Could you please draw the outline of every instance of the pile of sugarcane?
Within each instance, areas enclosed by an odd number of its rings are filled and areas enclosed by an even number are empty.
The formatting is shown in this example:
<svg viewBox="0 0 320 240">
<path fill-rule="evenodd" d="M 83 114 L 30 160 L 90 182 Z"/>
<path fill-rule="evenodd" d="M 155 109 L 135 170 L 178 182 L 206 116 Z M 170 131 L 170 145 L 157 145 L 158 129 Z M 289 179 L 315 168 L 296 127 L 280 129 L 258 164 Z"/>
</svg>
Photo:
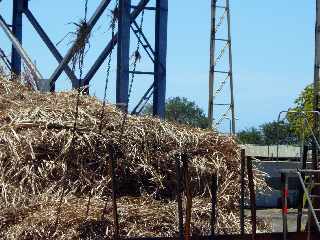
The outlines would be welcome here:
<svg viewBox="0 0 320 240">
<path fill-rule="evenodd" d="M 112 237 L 114 230 L 113 217 L 111 173 L 112 159 L 116 162 L 115 174 L 120 236 L 134 237 L 143 236 L 178 236 L 177 187 L 177 161 L 182 168 L 188 167 L 189 181 L 182 176 L 181 191 L 183 202 L 183 214 L 188 208 L 185 198 L 192 198 L 190 233 L 194 235 L 210 234 L 211 202 L 211 180 L 214 175 L 218 176 L 217 209 L 216 233 L 239 233 L 240 165 L 239 147 L 232 137 L 223 136 L 211 130 L 204 130 L 176 124 L 149 117 L 128 116 L 126 124 L 122 125 L 124 113 L 108 103 L 105 107 L 97 98 L 84 95 L 80 96 L 76 130 L 74 126 L 77 92 L 51 93 L 45 94 L 33 91 L 15 82 L 0 78 L 0 239 L 99 239 L 105 237 Z M 265 187 L 263 175 L 255 170 L 255 185 L 257 189 Z M 246 231 L 250 231 L 250 225 L 246 223 Z"/>
</svg>

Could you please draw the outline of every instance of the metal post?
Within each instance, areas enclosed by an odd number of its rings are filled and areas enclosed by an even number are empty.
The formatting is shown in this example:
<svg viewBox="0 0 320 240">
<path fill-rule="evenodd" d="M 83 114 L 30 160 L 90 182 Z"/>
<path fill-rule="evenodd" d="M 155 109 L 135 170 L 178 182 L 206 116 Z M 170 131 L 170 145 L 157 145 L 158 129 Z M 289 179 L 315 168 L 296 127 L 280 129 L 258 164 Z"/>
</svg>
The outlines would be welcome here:
<svg viewBox="0 0 320 240">
<path fill-rule="evenodd" d="M 119 8 L 118 31 L 118 38 L 117 61 L 117 71 L 116 94 L 116 102 L 119 107 L 124 111 L 128 111 L 128 99 L 129 77 L 129 72 L 130 36 L 130 27 L 131 23 L 130 20 L 131 0 L 119 0 Z"/>
<path fill-rule="evenodd" d="M 111 147 L 111 173 L 112 193 L 112 199 L 113 217 L 114 237 L 115 240 L 117 240 L 119 237 L 119 223 L 117 203 L 117 189 L 118 191 L 116 174 L 117 162 L 118 152 L 118 148 L 114 149 L 115 148 Z"/>
<path fill-rule="evenodd" d="M 154 73 L 155 71 L 154 80 L 154 84 L 153 107 L 153 115 L 159 117 L 163 119 L 165 118 L 165 108 L 166 86 L 166 67 L 167 45 L 167 35 L 168 13 L 168 0 L 156 0 L 156 9 L 155 32 L 155 60 Z"/>
<path fill-rule="evenodd" d="M 12 32 L 15 37 L 20 44 L 22 44 L 22 19 L 23 9 L 25 2 L 25 0 L 13 0 L 13 4 L 12 23 Z M 12 52 L 11 61 L 12 67 L 11 65 L 12 70 L 16 75 L 20 75 L 21 73 L 21 57 L 18 52 L 14 45 L 12 45 Z"/>
<path fill-rule="evenodd" d="M 315 111 L 319 111 L 320 110 L 319 101 L 319 96 L 320 92 L 319 91 L 320 79 L 319 75 L 320 59 L 320 7 L 320 0 L 316 0 L 316 16 L 315 39 L 315 55 L 314 78 L 314 89 L 313 110 Z M 317 144 L 319 141 L 319 115 L 315 112 L 314 115 L 314 123 L 313 130 L 315 137 L 313 141 L 312 158 L 312 169 L 314 170 L 318 169 L 318 161 L 319 149 Z M 314 199 L 313 200 L 314 208 L 319 209 L 320 207 L 320 202 Z M 320 187 L 318 186 L 314 188 L 314 194 L 316 194 L 320 195 Z M 313 220 L 310 224 L 311 224 L 311 229 L 315 228 L 315 225 Z M 316 176 L 315 182 L 320 182 L 319 176 Z M 316 216 L 320 218 L 320 214 L 318 211 Z"/>
<path fill-rule="evenodd" d="M 179 239 L 182 240 L 184 239 L 184 235 L 183 218 L 182 200 L 181 193 L 181 166 L 180 159 L 177 155 L 176 158 L 176 179 L 177 183 L 176 188 L 177 193 L 176 193 L 178 208 L 178 219 L 179 227 L 178 225 L 179 233 Z"/>
<path fill-rule="evenodd" d="M 245 151 L 243 148 L 241 151 L 241 188 L 240 205 L 240 231 L 241 235 L 244 235 L 245 231 L 244 226 L 245 225 L 244 218 L 244 213 L 245 195 L 245 166 L 246 160 Z"/>
<path fill-rule="evenodd" d="M 248 158 L 247 161 L 247 169 L 248 179 L 250 198 L 251 217 L 252 229 L 252 239 L 254 240 L 256 235 L 256 223 L 257 225 L 256 218 L 256 200 L 254 182 L 253 169 L 252 160 Z"/>
<path fill-rule="evenodd" d="M 185 219 L 184 240 L 191 240 L 191 228 L 192 208 L 192 197 L 191 180 L 189 172 L 188 159 L 186 156 L 183 156 L 183 163 L 184 177 L 185 189 L 184 187 L 186 198 L 186 202 L 185 206 L 186 210 Z"/>
<path fill-rule="evenodd" d="M 213 110 L 214 104 L 213 100 L 214 84 L 215 64 L 214 65 L 215 59 L 215 47 L 216 29 L 215 24 L 216 26 L 216 1 L 218 0 L 211 0 L 211 29 L 210 48 L 210 67 L 209 74 L 209 105 L 208 114 L 209 126 L 212 127 L 213 125 Z"/>
<path fill-rule="evenodd" d="M 304 192 L 302 187 L 303 186 L 299 185 L 299 194 L 298 207 L 297 224 L 297 232 L 301 232 L 302 216 L 302 211 L 304 206 L 302 205 L 304 204 L 303 199 Z M 303 145 L 302 160 L 302 167 L 303 171 L 305 168 L 306 170 L 307 162 L 308 146 Z M 306 174 L 302 173 L 302 178 L 305 179 L 305 175 Z"/>
<path fill-rule="evenodd" d="M 209 92 L 208 113 L 208 117 L 209 125 L 213 127 L 214 120 L 216 117 L 214 113 L 214 106 L 217 105 L 223 106 L 227 106 L 228 108 L 224 114 L 220 118 L 216 126 L 222 123 L 229 115 L 229 110 L 231 113 L 231 132 L 234 136 L 236 132 L 234 95 L 233 76 L 232 53 L 231 30 L 231 22 L 230 5 L 229 0 L 225 0 L 225 6 L 216 6 L 217 0 L 211 0 L 211 20 L 210 53 Z M 224 96 L 228 96 L 228 100 L 224 103 L 215 104 L 215 99 L 217 94 L 221 93 L 224 88 L 224 85 L 229 81 L 230 87 L 229 94 Z M 223 69 L 217 69 L 218 64 L 228 50 L 228 54 L 227 58 L 228 66 L 219 66 Z M 215 81 L 217 74 L 225 74 L 225 79 L 216 86 Z M 218 8 L 224 10 L 224 12 L 218 20 L 216 20 Z M 222 26 L 226 26 L 225 33 L 219 33 L 222 37 L 217 37 L 219 31 L 219 27 L 224 27 Z M 223 42 L 224 46 L 216 53 L 217 42 Z M 227 21 L 225 25 L 223 22 Z"/>
<path fill-rule="evenodd" d="M 212 209 L 210 223 L 211 229 L 211 233 L 213 239 L 215 235 L 216 217 L 217 201 L 218 183 L 218 177 L 215 173 L 212 177 L 211 190 L 211 197 Z"/>
<path fill-rule="evenodd" d="M 316 0 L 316 17 L 315 38 L 315 56 L 314 77 L 314 95 L 313 110 L 315 111 L 319 111 L 319 85 L 320 77 L 319 79 L 320 55 L 320 8 L 319 10 L 320 4 L 320 0 Z M 316 136 L 317 140 L 319 140 L 319 119 L 318 115 L 314 112 L 314 128 L 313 130 Z M 314 142 L 313 144 L 313 169 L 317 169 L 317 159 L 318 151 Z"/>
<path fill-rule="evenodd" d="M 282 209 L 283 227 L 283 239 L 285 240 L 287 239 L 288 227 L 287 219 L 288 211 L 288 177 L 287 173 L 283 173 L 282 171 L 281 175 L 282 191 Z"/>
<path fill-rule="evenodd" d="M 230 105 L 231 109 L 232 125 L 232 133 L 234 136 L 236 132 L 235 119 L 235 112 L 234 95 L 233 76 L 232 54 L 232 50 L 231 33 L 231 24 L 230 9 L 230 5 L 229 0 L 226 0 L 227 21 L 228 28 L 228 32 L 229 50 L 229 66 L 230 90 Z"/>
</svg>

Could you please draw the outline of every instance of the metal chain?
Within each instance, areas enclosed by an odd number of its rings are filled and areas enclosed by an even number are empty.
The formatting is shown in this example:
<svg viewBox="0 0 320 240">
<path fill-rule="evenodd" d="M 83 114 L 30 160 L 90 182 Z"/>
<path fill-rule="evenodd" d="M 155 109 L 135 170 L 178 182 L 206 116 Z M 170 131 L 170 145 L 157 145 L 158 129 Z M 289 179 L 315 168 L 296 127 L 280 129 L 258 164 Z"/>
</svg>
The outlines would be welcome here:
<svg viewBox="0 0 320 240">
<path fill-rule="evenodd" d="M 104 124 L 105 110 L 107 99 L 107 95 L 109 82 L 111 70 L 111 65 L 113 52 L 114 48 L 112 48 L 110 54 L 108 58 L 106 75 L 104 91 L 103 103 L 101 108 L 100 119 L 99 131 L 98 134 L 101 135 L 102 133 L 103 126 Z M 117 13 L 114 13 L 112 17 L 111 25 L 112 35 L 112 40 L 115 36 L 115 33 L 117 17 Z M 87 211 L 86 216 L 88 216 L 90 207 L 90 201 L 92 197 L 91 193 L 90 191 L 87 207 Z M 106 201 L 102 214 L 102 219 L 104 216 L 104 214 L 106 210 L 107 204 L 107 202 Z M 116 11 L 119 5 L 118 0 L 116 2 L 115 12 Z"/>
<path fill-rule="evenodd" d="M 116 191 L 115 193 L 117 187 L 116 176 L 117 161 L 118 149 L 115 145 L 113 151 L 111 158 L 112 163 L 111 164 L 111 169 L 112 191 L 112 203 L 113 207 L 114 229 L 114 238 L 117 239 L 119 234 L 119 226 L 117 208 L 117 204 L 116 200 L 117 196 Z M 132 75 L 131 76 L 130 84 L 128 92 L 128 97 L 126 105 L 126 109 L 123 114 L 122 122 L 120 128 L 120 133 L 118 143 L 120 147 L 122 145 L 123 137 L 127 120 L 128 114 L 128 110 L 129 100 L 131 95 L 133 83 L 135 75 L 135 72 L 138 60 L 140 60 L 138 56 L 140 45 L 140 41 L 138 41 L 137 46 L 137 48 L 134 54 L 135 59 L 134 59 Z M 140 25 L 140 29 L 142 29 L 143 22 L 144 16 L 144 11 L 143 9 Z M 105 205 L 103 210 L 102 217 L 103 218 L 106 211 L 107 203 L 107 201 L 105 201 Z"/>
<path fill-rule="evenodd" d="M 105 83 L 104 91 L 103 104 L 101 108 L 100 120 L 99 133 L 101 136 L 102 131 L 104 116 L 105 112 L 105 108 L 107 99 L 107 94 L 109 82 L 110 75 L 111 71 L 111 67 L 112 55 L 114 48 L 112 48 L 108 59 L 107 65 L 107 69 Z M 116 22 L 117 14 L 115 14 L 112 16 L 113 18 L 111 22 L 112 38 L 112 40 L 115 36 L 115 34 Z M 117 9 L 119 5 L 118 0 L 116 2 L 116 7 Z"/>
<path fill-rule="evenodd" d="M 220 93 L 227 82 L 227 81 L 230 77 L 230 73 L 228 73 L 227 77 L 223 80 L 220 82 L 219 89 L 218 87 L 214 94 L 213 98 L 214 98 Z"/>
<path fill-rule="evenodd" d="M 78 64 L 79 72 L 79 76 L 77 90 L 77 95 L 75 111 L 75 116 L 72 133 L 72 137 L 70 145 L 71 152 L 75 150 L 75 145 L 74 147 L 75 141 L 77 128 L 79 115 L 79 111 L 81 91 L 81 84 L 83 75 L 83 71 L 84 61 L 86 53 L 86 43 L 84 43 L 84 46 L 78 50 L 78 54 L 76 53 L 74 58 L 72 60 L 72 71 L 75 72 L 76 67 Z M 63 188 L 60 196 L 59 203 L 57 211 L 57 215 L 55 224 L 55 228 L 57 228 L 61 211 L 62 203 L 66 189 L 66 183 L 65 185 L 66 178 L 68 174 L 68 166 L 69 164 L 67 162 L 66 167 L 66 173 L 62 180 Z M 85 0 L 85 16 L 84 20 L 86 25 L 87 9 L 88 0 Z M 78 40 L 77 38 L 76 41 Z"/>
<path fill-rule="evenodd" d="M 223 113 L 221 117 L 216 124 L 216 126 L 218 126 L 225 120 L 231 109 L 231 104 L 226 111 L 227 112 Z"/>
<path fill-rule="evenodd" d="M 110 171 L 111 175 L 112 193 L 112 205 L 113 215 L 114 239 L 118 239 L 119 231 L 119 223 L 117 206 L 116 197 L 117 197 L 116 190 L 116 175 L 115 171 L 116 167 L 116 161 L 115 157 L 117 156 L 117 148 L 114 146 L 112 151 L 110 147 L 110 152 L 109 154 L 111 162 Z M 105 89 L 104 98 L 103 108 L 101 117 L 100 128 L 100 133 L 102 130 L 102 125 L 104 113 L 104 109 L 106 102 L 106 98 L 108 82 L 110 73 L 111 63 L 111 53 L 108 61 L 107 74 Z M 113 13 L 113 18 L 111 23 L 112 33 L 112 38 L 114 38 L 114 35 L 116 19 L 119 15 L 117 11 L 119 11 L 119 4 L 118 0 L 117 0 L 115 9 Z M 106 199 L 102 213 L 101 219 L 105 219 L 104 218 L 107 208 L 108 201 Z"/>
<path fill-rule="evenodd" d="M 133 68 L 130 82 L 128 96 L 128 102 L 126 107 L 128 108 L 129 106 L 130 98 L 132 91 L 133 83 L 135 76 L 136 66 L 137 68 L 137 62 L 140 61 L 141 57 L 140 53 L 139 52 L 141 45 L 141 33 L 143 29 L 144 15 L 145 11 L 143 9 L 142 13 L 139 28 L 140 30 L 138 35 L 137 36 L 138 41 L 137 42 L 137 47 L 135 52 L 134 53 L 134 57 Z"/>
<path fill-rule="evenodd" d="M 230 45 L 229 42 L 229 40 L 221 50 L 218 56 L 215 60 L 214 65 L 215 66 L 219 63 L 223 56 L 226 50 L 229 46 Z"/>
<path fill-rule="evenodd" d="M 217 24 L 215 28 L 215 33 L 217 33 L 218 32 L 220 27 L 221 27 L 224 22 L 225 18 L 227 15 L 227 11 L 226 9 L 220 18 L 219 17 L 219 22 Z"/>
<path fill-rule="evenodd" d="M 88 0 L 85 0 L 85 12 L 84 21 L 87 22 L 87 18 L 88 8 Z"/>
</svg>

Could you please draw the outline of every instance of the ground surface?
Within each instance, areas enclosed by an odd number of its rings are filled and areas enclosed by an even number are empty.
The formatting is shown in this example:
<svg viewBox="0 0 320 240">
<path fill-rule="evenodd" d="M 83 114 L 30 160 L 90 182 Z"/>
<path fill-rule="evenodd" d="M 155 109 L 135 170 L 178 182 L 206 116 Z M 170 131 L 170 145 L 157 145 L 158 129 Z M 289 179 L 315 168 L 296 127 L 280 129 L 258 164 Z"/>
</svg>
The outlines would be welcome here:
<svg viewBox="0 0 320 240">
<path fill-rule="evenodd" d="M 269 209 L 265 210 L 257 210 L 257 218 L 259 219 L 263 219 L 272 224 L 272 231 L 275 232 L 282 232 L 283 227 L 282 212 L 280 209 Z M 295 232 L 297 228 L 297 210 L 295 209 L 290 209 L 288 215 L 288 231 L 291 232 Z M 307 220 L 307 216 L 305 213 L 302 218 L 302 228 L 303 230 Z M 250 216 L 250 210 L 246 210 L 246 216 Z"/>
</svg>

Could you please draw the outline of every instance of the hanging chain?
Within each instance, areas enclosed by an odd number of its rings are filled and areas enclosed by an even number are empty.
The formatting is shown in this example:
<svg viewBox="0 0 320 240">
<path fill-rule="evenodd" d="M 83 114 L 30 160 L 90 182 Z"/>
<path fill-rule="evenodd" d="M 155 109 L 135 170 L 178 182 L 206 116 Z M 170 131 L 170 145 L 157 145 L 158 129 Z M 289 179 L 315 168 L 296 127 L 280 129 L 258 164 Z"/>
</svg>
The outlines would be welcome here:
<svg viewBox="0 0 320 240">
<path fill-rule="evenodd" d="M 107 69 L 105 83 L 104 91 L 103 104 L 101 110 L 100 118 L 99 135 L 101 135 L 102 131 L 103 123 L 105 112 L 105 108 L 107 100 L 107 94 L 109 82 L 110 75 L 111 71 L 111 67 L 112 55 L 114 48 L 112 48 L 108 59 L 107 65 Z M 114 12 L 117 11 L 119 4 L 118 0 L 116 2 L 116 6 L 112 16 L 111 26 L 112 34 L 112 40 L 114 39 L 115 35 L 116 21 L 117 23 L 118 13 Z"/>
<path fill-rule="evenodd" d="M 116 192 L 117 186 L 116 178 L 117 158 L 119 149 L 115 146 L 114 145 L 110 158 L 111 156 L 111 171 L 112 193 L 112 200 L 114 227 L 114 238 L 117 239 L 119 234 L 119 222 L 117 210 L 117 204 L 116 200 L 117 196 Z M 140 46 L 140 42 L 139 40 L 141 36 L 141 34 L 140 33 L 139 37 L 136 50 L 134 53 L 134 58 L 133 69 L 130 81 L 130 84 L 128 92 L 128 97 L 127 102 L 125 106 L 126 108 L 123 114 L 122 122 L 120 128 L 120 132 L 118 146 L 122 146 L 123 137 L 127 120 L 128 114 L 128 110 L 130 95 L 131 97 L 132 88 L 135 76 L 135 71 L 137 66 L 137 62 L 141 59 L 141 56 L 139 52 Z M 102 219 L 103 219 L 106 212 L 107 205 L 107 201 L 105 201 L 105 205 L 102 214 Z M 144 15 L 144 11 L 143 9 L 140 25 L 140 29 L 142 30 Z"/>
<path fill-rule="evenodd" d="M 112 201 L 113 223 L 114 230 L 113 235 L 114 235 L 114 239 L 118 239 L 119 233 L 119 222 L 117 206 L 116 197 L 117 199 L 116 188 L 116 174 L 115 170 L 117 166 L 116 160 L 117 154 L 117 150 L 116 146 L 110 146 L 110 150 L 109 155 L 111 162 L 110 170 L 112 189 L 112 197 L 111 195 Z M 119 4 L 118 0 L 116 2 L 116 6 L 113 12 L 113 18 L 111 23 L 112 33 L 112 38 L 114 38 L 115 32 L 114 34 L 116 21 L 119 15 Z M 108 81 L 109 76 L 110 72 L 111 62 L 111 53 L 108 62 L 107 76 L 106 81 L 104 97 L 103 109 L 102 113 L 104 113 L 104 109 L 106 102 L 106 97 Z M 107 208 L 108 201 L 106 199 L 102 213 L 101 219 L 104 219 Z M 100 130 L 98 131 L 102 131 L 102 119 L 104 114 L 102 114 L 101 117 Z"/>
<path fill-rule="evenodd" d="M 85 12 L 84 21 L 87 22 L 88 6 L 88 0 L 85 0 Z"/>
<path fill-rule="evenodd" d="M 137 42 L 137 47 L 133 57 L 134 57 L 133 68 L 130 82 L 128 95 L 128 99 L 127 108 L 129 107 L 130 98 L 132 91 L 133 84 L 135 76 L 135 73 L 138 61 L 140 61 L 141 57 L 139 50 L 140 50 L 141 44 L 141 33 L 143 29 L 144 15 L 145 11 L 143 9 L 142 14 L 139 27 L 139 33 L 137 36 L 138 41 Z"/>
<path fill-rule="evenodd" d="M 78 121 L 79 115 L 79 111 L 81 91 L 81 86 L 83 74 L 83 69 L 86 52 L 86 47 L 88 43 L 89 33 L 86 28 L 87 28 L 87 20 L 88 0 L 85 0 L 85 14 L 84 19 L 82 24 L 79 24 L 78 34 L 75 42 L 78 46 L 75 51 L 76 51 L 71 61 L 72 63 L 72 71 L 75 72 L 77 65 L 79 70 L 79 76 L 77 90 L 77 95 L 75 111 L 75 116 L 72 133 L 72 137 L 70 145 L 70 149 L 71 153 L 75 150 L 75 143 Z M 68 176 L 68 167 L 69 163 L 66 161 L 66 173 L 62 180 L 63 188 L 60 196 L 59 203 L 57 211 L 57 215 L 55 224 L 55 228 L 57 228 L 61 211 L 62 203 L 66 189 L 65 181 Z"/>
<path fill-rule="evenodd" d="M 126 110 L 124 113 L 121 126 L 121 130 L 120 135 L 119 142 L 121 145 L 123 136 L 127 118 L 128 116 L 128 109 L 131 95 L 132 91 L 133 84 L 135 77 L 135 73 L 138 61 L 140 61 L 141 57 L 140 53 L 139 52 L 141 44 L 141 40 L 140 42 L 141 37 L 141 33 L 143 29 L 144 15 L 144 11 L 143 9 L 140 24 L 139 28 L 140 28 L 139 34 L 138 37 L 137 46 L 136 50 L 133 55 L 134 59 L 132 72 L 130 82 L 128 93 L 128 97 L 126 105 Z"/>
<path fill-rule="evenodd" d="M 99 130 L 98 134 L 101 135 L 102 133 L 103 126 L 104 124 L 105 110 L 107 99 L 107 94 L 111 69 L 112 56 L 114 48 L 112 48 L 110 54 L 108 58 L 107 64 L 107 68 L 105 81 L 104 94 L 102 108 L 101 106 L 100 121 Z M 118 12 L 117 14 L 119 4 L 118 0 L 116 2 L 115 8 L 113 11 L 111 23 L 112 36 L 112 40 L 114 39 L 115 35 L 116 24 L 118 17 Z M 86 216 L 88 216 L 89 212 L 91 196 L 92 197 L 91 192 L 90 191 L 88 200 Z M 107 202 L 106 201 L 102 214 L 102 219 L 104 216 L 104 214 L 106 210 L 107 204 Z"/>
<path fill-rule="evenodd" d="M 219 22 L 217 24 L 215 28 L 215 33 L 217 33 L 218 32 L 220 27 L 221 27 L 224 22 L 225 18 L 227 15 L 227 11 L 226 9 L 220 18 L 219 17 Z"/>
<path fill-rule="evenodd" d="M 227 42 L 223 48 L 221 50 L 219 54 L 215 60 L 214 65 L 215 66 L 219 63 L 223 56 L 226 50 L 230 45 L 229 41 L 227 41 Z"/>
<path fill-rule="evenodd" d="M 214 94 L 213 98 L 214 98 L 220 93 L 227 82 L 227 81 L 230 77 L 230 73 L 229 72 L 225 79 L 220 82 L 219 87 L 219 89 L 218 87 Z"/>
<path fill-rule="evenodd" d="M 216 126 L 219 126 L 227 117 L 227 116 L 229 113 L 231 109 L 231 104 L 226 111 L 227 112 L 223 113 L 221 117 L 216 124 Z"/>
</svg>

